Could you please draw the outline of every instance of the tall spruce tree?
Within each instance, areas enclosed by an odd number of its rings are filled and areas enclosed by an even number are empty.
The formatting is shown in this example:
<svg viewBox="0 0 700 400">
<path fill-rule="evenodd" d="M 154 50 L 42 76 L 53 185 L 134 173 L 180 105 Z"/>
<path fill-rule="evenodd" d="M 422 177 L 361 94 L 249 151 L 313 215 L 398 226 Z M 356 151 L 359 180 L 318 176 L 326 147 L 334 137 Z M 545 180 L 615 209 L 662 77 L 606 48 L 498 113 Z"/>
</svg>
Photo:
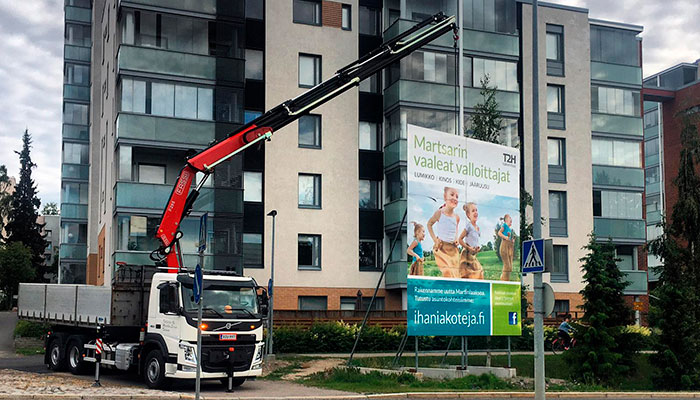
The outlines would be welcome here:
<svg viewBox="0 0 700 400">
<path fill-rule="evenodd" d="M 21 152 L 15 152 L 19 155 L 20 163 L 20 178 L 12 197 L 12 209 L 10 215 L 10 220 L 6 227 L 7 235 L 7 242 L 20 242 L 29 249 L 32 255 L 32 266 L 37 270 L 37 279 L 41 280 L 45 271 L 43 254 L 47 244 L 42 233 L 43 224 L 37 223 L 38 209 L 40 205 L 35 184 L 31 176 L 32 170 L 36 165 L 32 162 L 30 153 L 31 143 L 31 136 L 26 129 L 22 137 L 23 145 Z"/>
<path fill-rule="evenodd" d="M 490 79 L 489 75 L 485 75 L 480 81 L 481 87 L 480 94 L 482 97 L 482 101 L 476 104 L 474 108 L 474 113 L 471 118 L 471 128 L 466 132 L 467 136 L 480 140 L 492 143 L 499 143 L 500 132 L 503 126 L 503 122 L 496 98 L 496 87 L 490 85 Z"/>
<path fill-rule="evenodd" d="M 611 242 L 599 243 L 592 233 L 588 244 L 584 248 L 589 253 L 581 259 L 585 286 L 580 292 L 584 302 L 583 306 L 584 314 L 582 322 L 576 335 L 577 343 L 565 356 L 574 377 L 583 382 L 591 384 L 616 384 L 630 369 L 629 364 L 623 358 L 621 338 L 624 326 L 632 321 L 632 311 L 624 302 L 623 291 L 628 284 L 616 263 L 615 248 Z"/>
<path fill-rule="evenodd" d="M 700 139 L 698 135 L 698 117 L 682 113 L 677 116 L 682 120 L 680 160 L 678 174 L 672 183 L 678 188 L 678 199 L 672 210 L 670 220 L 663 223 L 663 234 L 649 244 L 650 252 L 662 258 L 663 264 L 656 269 L 659 274 L 659 281 L 654 293 L 656 299 L 650 310 L 650 322 L 661 330 L 656 351 L 651 360 L 658 369 L 652 380 L 657 388 L 683 390 L 700 389 L 700 179 L 696 173 L 700 164 Z"/>
</svg>

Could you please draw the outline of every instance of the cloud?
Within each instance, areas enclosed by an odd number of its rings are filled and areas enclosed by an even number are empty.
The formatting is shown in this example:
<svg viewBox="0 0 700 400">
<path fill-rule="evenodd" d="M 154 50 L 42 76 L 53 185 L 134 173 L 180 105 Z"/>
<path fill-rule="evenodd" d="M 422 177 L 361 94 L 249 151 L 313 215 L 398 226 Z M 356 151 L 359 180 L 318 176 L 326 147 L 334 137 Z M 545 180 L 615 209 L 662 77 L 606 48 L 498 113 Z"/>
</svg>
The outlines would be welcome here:
<svg viewBox="0 0 700 400">
<path fill-rule="evenodd" d="M 28 2 L 22 1 L 0 1 L 0 54 L 0 108 L 2 112 L 0 119 L 0 164 L 7 165 L 9 174 L 18 177 L 19 171 L 19 160 L 14 151 L 21 149 L 21 135 L 27 127 L 33 138 L 32 159 L 37 165 L 32 175 L 37 185 L 42 203 L 59 201 L 60 185 L 61 143 L 63 27 L 63 0 L 33 0 Z"/>
</svg>

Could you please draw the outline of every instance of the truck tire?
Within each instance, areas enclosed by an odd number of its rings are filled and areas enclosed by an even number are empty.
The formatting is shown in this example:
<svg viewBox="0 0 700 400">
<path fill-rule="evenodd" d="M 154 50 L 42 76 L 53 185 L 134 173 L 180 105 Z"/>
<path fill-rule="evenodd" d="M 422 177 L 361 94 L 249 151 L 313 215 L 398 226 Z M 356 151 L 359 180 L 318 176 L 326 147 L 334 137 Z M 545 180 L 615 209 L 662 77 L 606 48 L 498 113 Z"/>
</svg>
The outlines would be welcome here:
<svg viewBox="0 0 700 400">
<path fill-rule="evenodd" d="M 156 349 L 151 351 L 147 354 L 143 369 L 143 374 L 144 380 L 148 387 L 154 389 L 162 389 L 168 386 L 169 379 L 165 377 L 165 362 L 160 350 Z"/>
<path fill-rule="evenodd" d="M 75 375 L 83 375 L 89 372 L 88 363 L 83 359 L 83 355 L 85 351 L 83 345 L 83 341 L 79 338 L 74 338 L 68 342 L 67 350 L 66 353 L 67 365 L 70 372 Z"/>
<path fill-rule="evenodd" d="M 65 369 L 66 365 L 65 349 L 62 345 L 60 339 L 56 338 L 56 339 L 51 340 L 46 350 L 48 357 L 48 368 L 54 371 L 61 371 Z"/>
<path fill-rule="evenodd" d="M 235 377 L 233 378 L 232 379 L 232 387 L 234 388 L 239 387 L 246 381 L 246 377 Z M 221 382 L 226 390 L 228 387 L 228 378 L 221 378 Z"/>
</svg>

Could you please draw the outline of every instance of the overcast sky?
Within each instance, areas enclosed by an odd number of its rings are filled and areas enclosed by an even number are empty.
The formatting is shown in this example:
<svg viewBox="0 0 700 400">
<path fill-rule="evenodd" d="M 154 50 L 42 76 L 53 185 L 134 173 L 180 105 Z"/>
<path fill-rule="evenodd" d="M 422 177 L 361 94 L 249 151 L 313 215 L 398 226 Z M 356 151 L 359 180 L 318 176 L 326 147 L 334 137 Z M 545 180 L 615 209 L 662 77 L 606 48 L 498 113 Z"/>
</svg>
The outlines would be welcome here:
<svg viewBox="0 0 700 400">
<path fill-rule="evenodd" d="M 21 148 L 21 133 L 28 128 L 34 139 L 32 157 L 37 166 L 33 174 L 42 202 L 59 201 L 60 191 L 63 27 L 63 0 L 0 0 L 0 91 L 0 164 L 7 165 L 9 174 L 17 177 L 19 169 L 18 156 L 13 152 Z M 643 38 L 644 76 L 650 75 L 680 62 L 692 62 L 700 57 L 700 25 L 696 22 L 700 14 L 700 0 L 549 0 L 556 3 L 588 8 L 591 18 L 606 19 L 644 26 Z"/>
</svg>

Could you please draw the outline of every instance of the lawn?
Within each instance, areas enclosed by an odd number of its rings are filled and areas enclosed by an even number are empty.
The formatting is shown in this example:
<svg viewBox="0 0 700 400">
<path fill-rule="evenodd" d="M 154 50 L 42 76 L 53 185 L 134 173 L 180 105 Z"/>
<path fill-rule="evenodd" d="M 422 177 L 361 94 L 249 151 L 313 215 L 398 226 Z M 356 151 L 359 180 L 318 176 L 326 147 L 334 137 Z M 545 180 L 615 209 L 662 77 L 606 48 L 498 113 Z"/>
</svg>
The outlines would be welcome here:
<svg viewBox="0 0 700 400">
<path fill-rule="evenodd" d="M 478 253 L 477 258 L 481 264 L 484 270 L 484 278 L 488 280 L 499 280 L 502 271 L 503 265 L 495 251 L 493 250 L 487 251 L 485 250 Z M 424 264 L 424 276 L 431 276 L 438 277 L 442 275 L 433 258 L 429 255 Z M 513 272 L 511 275 L 511 280 L 516 281 L 520 281 L 520 272 Z M 514 260 L 514 269 L 519 269 L 517 266 L 520 260 Z M 410 268 L 410 262 L 407 267 Z"/>
</svg>

